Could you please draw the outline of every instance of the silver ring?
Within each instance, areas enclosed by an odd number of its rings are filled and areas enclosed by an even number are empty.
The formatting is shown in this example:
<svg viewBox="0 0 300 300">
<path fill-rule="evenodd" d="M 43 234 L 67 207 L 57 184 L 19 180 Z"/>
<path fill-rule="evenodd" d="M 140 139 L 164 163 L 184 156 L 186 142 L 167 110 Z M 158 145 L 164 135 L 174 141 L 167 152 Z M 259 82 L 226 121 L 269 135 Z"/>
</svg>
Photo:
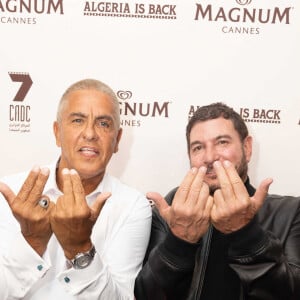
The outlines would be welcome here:
<svg viewBox="0 0 300 300">
<path fill-rule="evenodd" d="M 42 208 L 47 209 L 49 205 L 49 200 L 46 198 L 41 198 L 38 203 Z"/>
</svg>

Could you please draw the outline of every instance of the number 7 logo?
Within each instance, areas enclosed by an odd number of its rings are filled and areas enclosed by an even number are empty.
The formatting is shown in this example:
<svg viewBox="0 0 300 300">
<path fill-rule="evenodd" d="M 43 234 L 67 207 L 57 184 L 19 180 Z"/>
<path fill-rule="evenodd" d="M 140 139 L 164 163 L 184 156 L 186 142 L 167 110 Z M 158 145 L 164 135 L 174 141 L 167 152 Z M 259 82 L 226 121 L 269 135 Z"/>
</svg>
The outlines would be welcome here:
<svg viewBox="0 0 300 300">
<path fill-rule="evenodd" d="M 8 73 L 13 82 L 20 82 L 22 83 L 18 91 L 13 100 L 14 101 L 24 101 L 25 98 L 33 82 L 29 74 L 27 73 L 18 73 L 10 72 Z"/>
</svg>

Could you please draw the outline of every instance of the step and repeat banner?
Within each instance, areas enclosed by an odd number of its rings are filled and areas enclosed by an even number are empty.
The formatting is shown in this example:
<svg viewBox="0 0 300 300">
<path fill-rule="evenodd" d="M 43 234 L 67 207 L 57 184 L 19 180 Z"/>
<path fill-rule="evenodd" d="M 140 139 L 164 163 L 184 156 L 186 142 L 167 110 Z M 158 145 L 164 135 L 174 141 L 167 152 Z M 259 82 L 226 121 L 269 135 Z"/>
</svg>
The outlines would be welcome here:
<svg viewBox="0 0 300 300">
<path fill-rule="evenodd" d="M 197 107 L 219 101 L 226 103 L 238 111 L 247 123 L 254 142 L 253 156 L 249 166 L 251 181 L 256 186 L 266 177 L 273 177 L 274 181 L 270 189 L 271 193 L 299 195 L 300 167 L 300 13 L 300 2 L 295 0 L 131 0 L 118 1 L 50 0 L 0 0 L 0 137 L 1 143 L 0 176 L 26 170 L 35 165 L 44 165 L 57 159 L 59 151 L 55 144 L 52 128 L 58 102 L 63 92 L 71 83 L 84 78 L 96 78 L 110 85 L 116 92 L 119 98 L 123 132 L 119 153 L 114 155 L 109 166 L 109 172 L 144 192 L 157 191 L 164 194 L 179 184 L 189 167 L 185 137 L 185 129 L 187 122 Z"/>
</svg>

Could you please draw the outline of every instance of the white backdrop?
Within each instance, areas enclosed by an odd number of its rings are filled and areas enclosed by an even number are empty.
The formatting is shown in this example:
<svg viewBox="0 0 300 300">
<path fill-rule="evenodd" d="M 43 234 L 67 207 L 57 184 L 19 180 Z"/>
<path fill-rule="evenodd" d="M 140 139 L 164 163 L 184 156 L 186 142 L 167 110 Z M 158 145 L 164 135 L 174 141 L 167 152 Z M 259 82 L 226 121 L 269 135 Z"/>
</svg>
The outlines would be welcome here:
<svg viewBox="0 0 300 300">
<path fill-rule="evenodd" d="M 55 145 L 52 129 L 58 101 L 64 91 L 71 83 L 87 77 L 100 79 L 111 86 L 119 95 L 124 132 L 119 152 L 113 157 L 108 170 L 125 182 L 145 192 L 150 190 L 165 193 L 179 184 L 189 167 L 186 151 L 185 127 L 191 113 L 196 107 L 218 101 L 222 101 L 235 108 L 245 119 L 254 138 L 254 150 L 250 168 L 251 182 L 256 186 L 264 177 L 273 177 L 274 182 L 269 190 L 273 193 L 299 195 L 300 163 L 300 103 L 299 99 L 300 41 L 300 2 L 293 0 L 209 0 L 166 0 L 154 1 L 142 0 L 122 2 L 69 0 L 24 0 L 17 1 L 1 0 L 0 5 L 0 135 L 1 139 L 0 176 L 26 170 L 37 164 L 46 164 L 56 159 L 60 151 Z M 22 86 L 18 101 L 13 101 Z"/>
</svg>

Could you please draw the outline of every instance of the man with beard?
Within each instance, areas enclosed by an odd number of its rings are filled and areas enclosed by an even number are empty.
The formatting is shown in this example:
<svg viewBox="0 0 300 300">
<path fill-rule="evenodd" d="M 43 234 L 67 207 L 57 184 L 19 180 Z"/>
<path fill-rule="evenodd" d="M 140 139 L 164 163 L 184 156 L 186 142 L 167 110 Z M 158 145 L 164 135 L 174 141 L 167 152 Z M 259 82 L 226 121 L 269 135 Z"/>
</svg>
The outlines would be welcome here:
<svg viewBox="0 0 300 300">
<path fill-rule="evenodd" d="M 152 192 L 146 196 L 154 202 L 152 232 L 143 268 L 136 279 L 135 294 L 137 300 L 159 300 L 164 299 L 171 300 L 236 300 L 241 299 L 280 300 L 300 299 L 300 197 L 268 195 L 268 190 L 273 179 L 264 179 L 257 189 L 251 186 L 247 172 L 247 165 L 252 155 L 252 139 L 241 116 L 231 108 L 220 102 L 198 108 L 186 127 L 186 136 L 191 169 L 187 174 L 179 187 L 171 191 L 164 199 L 160 194 Z"/>
</svg>

